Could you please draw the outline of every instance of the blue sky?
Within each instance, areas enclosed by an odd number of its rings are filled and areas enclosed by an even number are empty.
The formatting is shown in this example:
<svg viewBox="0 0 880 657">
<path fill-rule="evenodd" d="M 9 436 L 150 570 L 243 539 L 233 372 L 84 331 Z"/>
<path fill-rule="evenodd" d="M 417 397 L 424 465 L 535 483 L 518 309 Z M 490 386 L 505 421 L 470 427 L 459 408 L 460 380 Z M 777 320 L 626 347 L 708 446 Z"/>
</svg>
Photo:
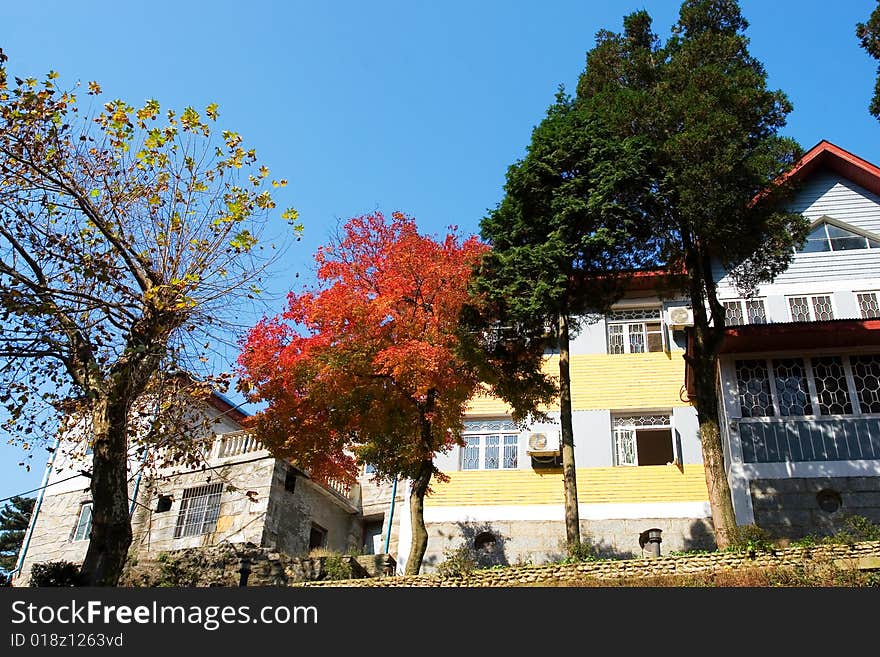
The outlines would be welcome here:
<svg viewBox="0 0 880 657">
<path fill-rule="evenodd" d="M 271 289 L 281 294 L 309 277 L 311 255 L 341 220 L 375 210 L 402 210 L 416 217 L 423 231 L 435 234 L 454 224 L 464 233 L 477 232 L 480 218 L 501 199 L 505 169 L 523 154 L 533 126 L 540 121 L 560 82 L 573 90 L 597 29 L 620 29 L 623 14 L 645 7 L 654 18 L 655 30 L 664 38 L 677 16 L 680 1 L 482 1 L 274 2 L 124 2 L 39 0 L 4 4 L 0 38 L 12 74 L 24 77 L 57 70 L 65 82 L 97 80 L 107 99 L 119 97 L 136 104 L 153 97 L 167 107 L 220 105 L 220 126 L 242 133 L 274 175 L 291 181 L 278 202 L 298 208 L 306 233 L 278 265 Z M 873 162 L 880 163 L 880 124 L 867 113 L 877 66 L 856 43 L 855 22 L 866 20 L 876 3 L 870 0 L 830 3 L 820 0 L 742 1 L 753 53 L 766 65 L 770 86 L 784 90 L 795 105 L 785 132 L 807 149 L 824 138 Z M 0 435 L 0 498 L 38 486 L 47 454 L 39 445 L 30 458 Z M 24 459 L 32 464 L 30 473 L 17 464 Z"/>
</svg>

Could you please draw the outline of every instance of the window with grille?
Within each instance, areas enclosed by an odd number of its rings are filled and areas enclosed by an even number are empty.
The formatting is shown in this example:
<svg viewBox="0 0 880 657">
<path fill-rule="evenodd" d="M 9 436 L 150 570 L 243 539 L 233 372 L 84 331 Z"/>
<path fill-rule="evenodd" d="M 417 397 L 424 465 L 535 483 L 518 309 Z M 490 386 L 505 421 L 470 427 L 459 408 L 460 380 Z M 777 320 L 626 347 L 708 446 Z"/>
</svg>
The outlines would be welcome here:
<svg viewBox="0 0 880 657">
<path fill-rule="evenodd" d="M 216 522 L 219 514 L 223 483 L 217 483 L 184 490 L 174 534 L 174 538 L 197 535 L 212 532 L 216 526 Z"/>
<path fill-rule="evenodd" d="M 467 434 L 463 436 L 466 445 L 462 451 L 462 459 L 461 468 L 465 470 L 488 469 L 514 469 L 518 467 L 518 433 L 494 433 L 490 434 Z"/>
<path fill-rule="evenodd" d="M 80 511 L 75 528 L 73 533 L 72 540 L 77 541 L 89 539 L 92 522 L 92 503 L 86 503 L 81 505 Z"/>
<path fill-rule="evenodd" d="M 734 326 L 748 324 L 763 324 L 767 323 L 766 311 L 763 299 L 742 299 L 738 300 L 723 301 L 723 305 L 725 312 L 725 324 L 728 326 Z"/>
<path fill-rule="evenodd" d="M 791 321 L 796 322 L 819 321 L 824 321 L 834 319 L 833 308 L 830 295 L 815 295 L 811 296 L 797 296 L 789 297 L 788 300 L 791 317 Z"/>
<path fill-rule="evenodd" d="M 664 465 L 675 461 L 672 439 L 671 419 L 669 414 L 614 416 L 612 422 L 614 445 L 614 465 L 625 466 Z"/>
<path fill-rule="evenodd" d="M 823 355 L 804 358 L 764 359 L 739 360 L 735 362 L 739 406 L 742 418 L 756 418 L 778 416 L 839 416 L 880 414 L 880 354 L 861 354 L 857 355 Z"/>
<path fill-rule="evenodd" d="M 857 299 L 860 311 L 861 318 L 866 319 L 880 318 L 880 303 L 878 303 L 878 292 L 864 292 L 862 293 L 857 293 Z"/>
<path fill-rule="evenodd" d="M 660 308 L 652 308 L 630 309 L 612 311 L 607 318 L 608 353 L 614 354 L 656 352 L 664 350 L 663 330 Z"/>
</svg>

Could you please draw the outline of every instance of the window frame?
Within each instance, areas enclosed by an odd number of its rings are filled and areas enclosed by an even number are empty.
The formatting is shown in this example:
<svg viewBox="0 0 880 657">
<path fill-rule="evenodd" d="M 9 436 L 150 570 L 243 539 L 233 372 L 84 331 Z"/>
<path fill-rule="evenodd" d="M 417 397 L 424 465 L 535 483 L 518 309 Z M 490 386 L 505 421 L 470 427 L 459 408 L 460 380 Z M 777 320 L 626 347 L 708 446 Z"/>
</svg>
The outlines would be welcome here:
<svg viewBox="0 0 880 657">
<path fill-rule="evenodd" d="M 653 412 L 647 411 L 640 413 L 623 413 L 611 415 L 612 451 L 613 462 L 614 467 L 638 467 L 638 439 L 637 434 L 639 430 L 669 430 L 673 456 L 674 461 L 678 461 L 679 457 L 675 439 L 675 430 L 672 411 L 659 411 Z M 625 432 L 631 435 L 626 439 L 631 440 L 631 449 L 633 457 L 633 462 L 621 462 L 621 435 Z M 662 418 L 667 418 L 667 423 L 659 422 L 638 423 L 636 419 Z M 626 420 L 632 421 L 626 424 Z"/>
<path fill-rule="evenodd" d="M 878 242 L 878 237 L 842 222 L 835 220 L 831 217 L 823 216 L 814 222 L 809 228 L 808 236 L 818 228 L 824 228 L 824 242 L 829 248 L 809 251 L 804 250 L 810 242 L 818 242 L 822 240 L 805 240 L 803 248 L 794 250 L 796 254 L 810 256 L 818 254 L 840 253 L 842 252 L 880 250 L 879 246 L 872 246 L 871 242 Z M 861 238 L 865 240 L 865 247 L 847 249 L 834 249 L 834 239 L 852 239 Z M 829 233 L 829 226 L 852 234 L 845 237 L 831 237 Z"/>
<path fill-rule="evenodd" d="M 876 319 L 880 318 L 880 291 L 876 290 L 860 290 L 854 292 L 861 319 Z M 863 306 L 861 297 L 870 295 L 873 296 L 873 305 L 877 309 L 873 315 L 866 314 L 865 308 Z"/>
<path fill-rule="evenodd" d="M 825 293 L 811 293 L 786 295 L 785 298 L 790 320 L 792 323 L 803 322 L 830 321 L 838 317 L 838 311 L 834 299 L 834 294 L 830 292 Z M 826 320 L 816 320 L 815 299 L 824 297 L 828 299 L 828 302 L 831 309 L 831 317 Z M 807 307 L 809 318 L 805 320 L 795 319 L 791 303 L 792 299 L 803 299 L 807 300 Z"/>
<path fill-rule="evenodd" d="M 662 305 L 650 305 L 628 308 L 615 308 L 605 317 L 606 351 L 608 355 L 638 354 L 645 353 L 659 353 L 668 351 L 668 343 L 666 331 L 666 326 Z M 623 351 L 612 351 L 611 327 L 621 327 L 621 331 Z M 627 312 L 639 314 L 656 313 L 657 317 L 629 318 L 614 319 L 615 314 L 622 314 Z M 640 351 L 632 351 L 633 346 L 631 336 L 640 333 L 644 350 Z M 649 335 L 660 335 L 660 349 L 652 351 L 649 348 Z M 648 324 L 658 324 L 658 329 L 654 331 L 648 331 Z M 632 326 L 641 326 L 641 331 L 631 331 Z"/>
<path fill-rule="evenodd" d="M 750 356 L 744 354 L 737 358 L 731 359 L 731 372 L 736 389 L 739 390 L 739 378 L 737 374 L 737 363 L 741 361 L 762 361 L 768 377 L 773 415 L 743 416 L 741 400 L 738 391 L 732 407 L 737 413 L 731 417 L 738 422 L 759 422 L 792 420 L 847 419 L 863 417 L 870 418 L 880 417 L 880 413 L 863 412 L 862 407 L 862 395 L 857 384 L 852 362 L 853 357 L 872 357 L 880 360 L 880 352 L 818 352 L 806 356 L 778 354 L 771 356 Z M 810 414 L 804 415 L 782 415 L 776 384 L 776 370 L 773 362 L 777 360 L 800 360 L 803 364 L 809 394 Z M 815 359 L 834 357 L 840 358 L 846 385 L 846 398 L 852 409 L 852 413 L 822 413 L 816 381 L 814 365 Z"/>
<path fill-rule="evenodd" d="M 81 503 L 76 522 L 74 525 L 70 540 L 72 542 L 78 542 L 86 540 L 90 540 L 90 536 L 92 524 L 93 502 L 90 501 Z M 88 509 L 88 519 L 84 524 L 83 516 L 86 509 Z M 80 530 L 85 526 L 85 530 L 81 534 Z"/>
<path fill-rule="evenodd" d="M 174 539 L 184 538 L 203 535 L 215 531 L 222 501 L 223 482 L 184 488 L 174 528 Z M 201 512 L 201 519 L 197 523 L 190 520 Z M 203 507 L 196 506 L 200 499 L 206 499 Z M 199 490 L 198 494 L 192 493 Z"/>
<path fill-rule="evenodd" d="M 460 449 L 459 469 L 463 471 L 472 471 L 487 470 L 491 471 L 504 470 L 514 470 L 519 469 L 519 431 L 505 429 L 493 430 L 487 430 L 464 431 L 462 435 L 466 445 Z M 485 437 L 499 437 L 498 450 L 498 467 L 492 468 L 486 468 L 486 455 L 487 447 Z M 468 457 L 467 451 L 472 445 L 466 444 L 471 440 L 476 440 L 477 456 L 477 467 L 465 467 Z M 514 462 L 513 466 L 505 466 L 505 447 L 513 447 Z M 508 439 L 513 439 L 509 443 Z"/>
<path fill-rule="evenodd" d="M 755 297 L 751 298 L 745 298 L 723 299 L 720 300 L 725 310 L 725 326 L 763 325 L 769 323 L 767 312 L 766 297 Z M 732 324 L 727 321 L 726 304 L 737 304 L 740 313 L 743 319 L 742 323 Z M 763 322 L 758 322 L 750 321 L 750 315 L 748 311 L 748 303 L 761 303 L 763 319 Z"/>
</svg>

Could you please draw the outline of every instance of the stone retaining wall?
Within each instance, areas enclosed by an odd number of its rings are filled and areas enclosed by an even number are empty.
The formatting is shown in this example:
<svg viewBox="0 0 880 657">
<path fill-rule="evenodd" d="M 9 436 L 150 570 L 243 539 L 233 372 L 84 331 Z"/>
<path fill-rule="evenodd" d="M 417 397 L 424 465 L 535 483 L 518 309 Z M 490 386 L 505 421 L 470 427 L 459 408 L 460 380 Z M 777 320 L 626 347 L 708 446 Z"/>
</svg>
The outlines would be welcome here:
<svg viewBox="0 0 880 657">
<path fill-rule="evenodd" d="M 840 567 L 868 567 L 880 569 L 880 540 L 846 545 L 825 545 L 808 548 L 792 547 L 766 552 L 745 553 L 731 552 L 718 552 L 681 556 L 670 556 L 652 559 L 611 560 L 552 565 L 515 567 L 474 571 L 465 577 L 443 577 L 439 575 L 424 575 L 356 580 L 302 582 L 297 586 L 394 587 L 488 587 L 549 584 L 586 578 L 609 579 L 705 573 L 739 569 L 797 567 L 815 563 L 832 563 Z"/>
</svg>

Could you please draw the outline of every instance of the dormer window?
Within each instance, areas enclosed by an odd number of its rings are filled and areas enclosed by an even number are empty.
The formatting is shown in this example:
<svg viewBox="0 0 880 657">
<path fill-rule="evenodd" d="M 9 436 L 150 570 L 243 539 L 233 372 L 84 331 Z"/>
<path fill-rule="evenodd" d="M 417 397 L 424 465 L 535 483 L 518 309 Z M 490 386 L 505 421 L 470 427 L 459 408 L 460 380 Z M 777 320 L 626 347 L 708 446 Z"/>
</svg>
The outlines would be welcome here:
<svg viewBox="0 0 880 657">
<path fill-rule="evenodd" d="M 871 249 L 880 249 L 880 240 L 845 227 L 837 222 L 825 220 L 819 222 L 812 228 L 800 253 L 807 253 Z"/>
</svg>

